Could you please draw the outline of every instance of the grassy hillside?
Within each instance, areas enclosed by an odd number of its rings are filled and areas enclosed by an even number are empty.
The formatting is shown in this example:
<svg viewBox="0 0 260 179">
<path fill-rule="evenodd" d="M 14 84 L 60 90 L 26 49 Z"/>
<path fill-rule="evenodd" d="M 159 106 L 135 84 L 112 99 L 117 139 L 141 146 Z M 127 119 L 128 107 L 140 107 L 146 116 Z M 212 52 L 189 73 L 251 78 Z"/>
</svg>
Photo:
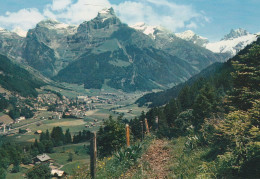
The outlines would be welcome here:
<svg viewBox="0 0 260 179">
<path fill-rule="evenodd" d="M 44 84 L 43 82 L 38 79 L 37 80 L 34 76 L 24 69 L 13 63 L 6 56 L 0 55 L 0 85 L 7 90 L 12 92 L 16 92 L 23 96 L 37 96 L 38 92 L 37 94 L 36 88 L 38 88 Z"/>
</svg>

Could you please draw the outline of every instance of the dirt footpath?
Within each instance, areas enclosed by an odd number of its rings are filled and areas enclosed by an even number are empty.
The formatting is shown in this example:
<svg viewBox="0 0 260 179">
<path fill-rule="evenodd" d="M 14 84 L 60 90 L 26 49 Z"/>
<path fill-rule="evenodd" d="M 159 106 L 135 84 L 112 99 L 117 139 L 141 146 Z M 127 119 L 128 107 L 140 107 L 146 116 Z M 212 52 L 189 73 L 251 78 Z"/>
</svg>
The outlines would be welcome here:
<svg viewBox="0 0 260 179">
<path fill-rule="evenodd" d="M 167 175 L 169 171 L 169 165 L 170 155 L 170 151 L 168 147 L 168 141 L 164 140 L 161 140 L 157 139 L 151 144 L 146 153 L 146 154 L 143 155 L 142 160 L 148 163 L 150 168 L 147 172 L 148 178 L 160 179 L 167 178 Z"/>
</svg>

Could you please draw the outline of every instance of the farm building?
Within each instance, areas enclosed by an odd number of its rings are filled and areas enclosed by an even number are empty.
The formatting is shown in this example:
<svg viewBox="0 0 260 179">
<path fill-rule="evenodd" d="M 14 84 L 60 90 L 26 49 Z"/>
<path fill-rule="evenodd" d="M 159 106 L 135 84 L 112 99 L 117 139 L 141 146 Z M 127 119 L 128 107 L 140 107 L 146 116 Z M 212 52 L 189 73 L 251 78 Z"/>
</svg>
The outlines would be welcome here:
<svg viewBox="0 0 260 179">
<path fill-rule="evenodd" d="M 52 169 L 51 171 L 51 175 L 54 177 L 63 178 L 67 176 L 66 172 L 65 172 L 61 170 L 56 169 Z"/>
<path fill-rule="evenodd" d="M 41 134 L 42 132 L 42 130 L 38 130 L 34 133 L 37 134 Z"/>
<path fill-rule="evenodd" d="M 53 158 L 52 160 L 47 154 L 40 154 L 42 155 L 38 155 L 34 158 L 34 162 L 37 163 L 49 162 L 53 162 Z"/>
</svg>

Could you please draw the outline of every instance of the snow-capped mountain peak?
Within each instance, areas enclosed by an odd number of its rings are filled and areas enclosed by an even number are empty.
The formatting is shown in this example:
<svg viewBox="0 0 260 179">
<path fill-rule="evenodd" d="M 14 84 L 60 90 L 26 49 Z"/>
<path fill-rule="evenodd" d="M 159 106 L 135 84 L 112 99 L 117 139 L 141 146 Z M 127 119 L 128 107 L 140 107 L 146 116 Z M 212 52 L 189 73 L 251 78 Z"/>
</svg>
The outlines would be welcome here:
<svg viewBox="0 0 260 179">
<path fill-rule="evenodd" d="M 58 21 L 54 19 L 46 19 L 48 20 L 44 20 L 39 23 L 38 24 L 38 25 L 43 26 L 50 29 L 58 29 L 67 28 L 70 26 L 67 24 L 65 24 Z"/>
<path fill-rule="evenodd" d="M 194 44 L 198 44 L 196 45 L 202 46 L 206 43 L 208 43 L 208 39 L 204 37 L 200 36 L 196 34 L 192 31 L 191 30 L 187 30 L 187 31 L 180 33 L 176 33 L 175 35 L 180 38 L 184 40 L 193 42 Z"/>
<path fill-rule="evenodd" d="M 11 31 L 22 37 L 26 37 L 27 33 L 28 32 L 24 30 L 19 27 L 16 28 Z"/>
<path fill-rule="evenodd" d="M 163 33 L 170 33 L 170 31 L 169 31 L 163 27 L 161 26 L 152 26 L 148 25 L 143 22 L 138 22 L 140 23 L 137 23 L 133 25 L 130 26 L 130 27 L 142 32 L 147 35 L 155 39 L 157 37 L 155 36 Z"/>
<path fill-rule="evenodd" d="M 241 28 L 235 30 L 233 29 L 231 29 L 230 33 L 224 36 L 225 37 L 221 40 L 226 40 L 238 38 L 240 37 L 249 35 L 250 33 L 245 30 Z"/>
<path fill-rule="evenodd" d="M 115 17 L 116 16 L 113 8 L 111 7 L 112 8 L 108 8 L 102 9 L 102 10 L 98 12 L 98 14 L 96 18 L 101 19 L 102 19 L 103 23 L 106 19 L 112 18 L 110 17 Z"/>
<path fill-rule="evenodd" d="M 185 40 L 191 40 L 192 38 L 195 34 L 193 31 L 189 30 L 186 31 L 181 33 L 177 33 L 175 34 L 176 36 Z"/>
<path fill-rule="evenodd" d="M 98 12 L 99 15 L 115 15 L 114 9 L 112 7 L 110 8 L 105 8 Z"/>
<path fill-rule="evenodd" d="M 251 34 L 245 30 L 240 28 L 235 30 L 232 29 L 229 34 L 225 35 L 223 39 L 221 41 L 205 44 L 205 47 L 210 50 L 216 53 L 228 53 L 232 56 L 236 55 L 240 50 L 244 48 L 249 44 L 256 40 L 257 38 L 257 34 Z"/>
<path fill-rule="evenodd" d="M 54 30 L 58 32 L 59 33 L 65 33 L 74 34 L 76 31 L 78 27 L 79 26 L 64 24 L 66 23 L 62 23 L 54 19 L 47 19 L 42 21 L 37 24 L 37 27 L 51 29 L 49 30 Z"/>
<path fill-rule="evenodd" d="M 135 24 L 131 26 L 129 26 L 137 30 L 141 31 L 145 34 L 151 36 L 155 37 L 154 36 L 154 33 L 157 27 L 158 26 L 151 26 L 147 25 L 143 22 L 140 22 Z"/>
</svg>

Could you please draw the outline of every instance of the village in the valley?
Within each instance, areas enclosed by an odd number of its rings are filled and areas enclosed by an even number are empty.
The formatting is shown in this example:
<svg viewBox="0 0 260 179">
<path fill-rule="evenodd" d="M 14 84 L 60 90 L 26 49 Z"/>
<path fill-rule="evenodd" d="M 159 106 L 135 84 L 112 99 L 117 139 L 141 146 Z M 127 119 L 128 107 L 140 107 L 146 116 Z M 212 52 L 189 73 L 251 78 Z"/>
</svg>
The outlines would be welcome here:
<svg viewBox="0 0 260 179">
<path fill-rule="evenodd" d="M 35 143 L 35 140 L 40 140 L 40 136 L 47 130 L 51 132 L 54 127 L 59 126 L 63 129 L 64 132 L 69 129 L 71 133 L 72 137 L 76 135 L 81 131 L 97 131 L 103 123 L 106 120 L 111 116 L 115 117 L 121 115 L 129 118 L 133 118 L 140 113 L 140 110 L 134 102 L 138 96 L 132 95 L 126 95 L 122 93 L 112 93 L 104 92 L 97 95 L 87 95 L 83 93 L 78 93 L 72 97 L 67 97 L 62 94 L 63 90 L 55 90 L 43 89 L 36 98 L 24 98 L 16 94 L 10 93 L 1 93 L 4 97 L 15 101 L 16 108 L 19 112 L 20 116 L 12 115 L 11 109 L 5 109 L 0 115 L 0 134 L 9 138 L 16 142 L 31 144 Z M 79 144 L 72 144 L 59 147 L 55 147 L 55 153 L 45 153 L 37 155 L 28 165 L 22 165 L 23 170 L 27 170 L 40 163 L 44 163 L 48 162 L 51 169 L 51 173 L 53 177 L 63 177 L 72 172 L 73 168 L 77 167 L 77 165 L 86 163 L 89 156 L 86 151 L 89 144 L 87 141 Z M 68 156 L 71 156 L 71 161 L 68 161 Z M 129 105 L 128 101 L 132 101 L 132 105 Z M 26 109 L 24 114 L 22 111 Z M 134 110 L 138 108 L 138 112 Z"/>
</svg>

